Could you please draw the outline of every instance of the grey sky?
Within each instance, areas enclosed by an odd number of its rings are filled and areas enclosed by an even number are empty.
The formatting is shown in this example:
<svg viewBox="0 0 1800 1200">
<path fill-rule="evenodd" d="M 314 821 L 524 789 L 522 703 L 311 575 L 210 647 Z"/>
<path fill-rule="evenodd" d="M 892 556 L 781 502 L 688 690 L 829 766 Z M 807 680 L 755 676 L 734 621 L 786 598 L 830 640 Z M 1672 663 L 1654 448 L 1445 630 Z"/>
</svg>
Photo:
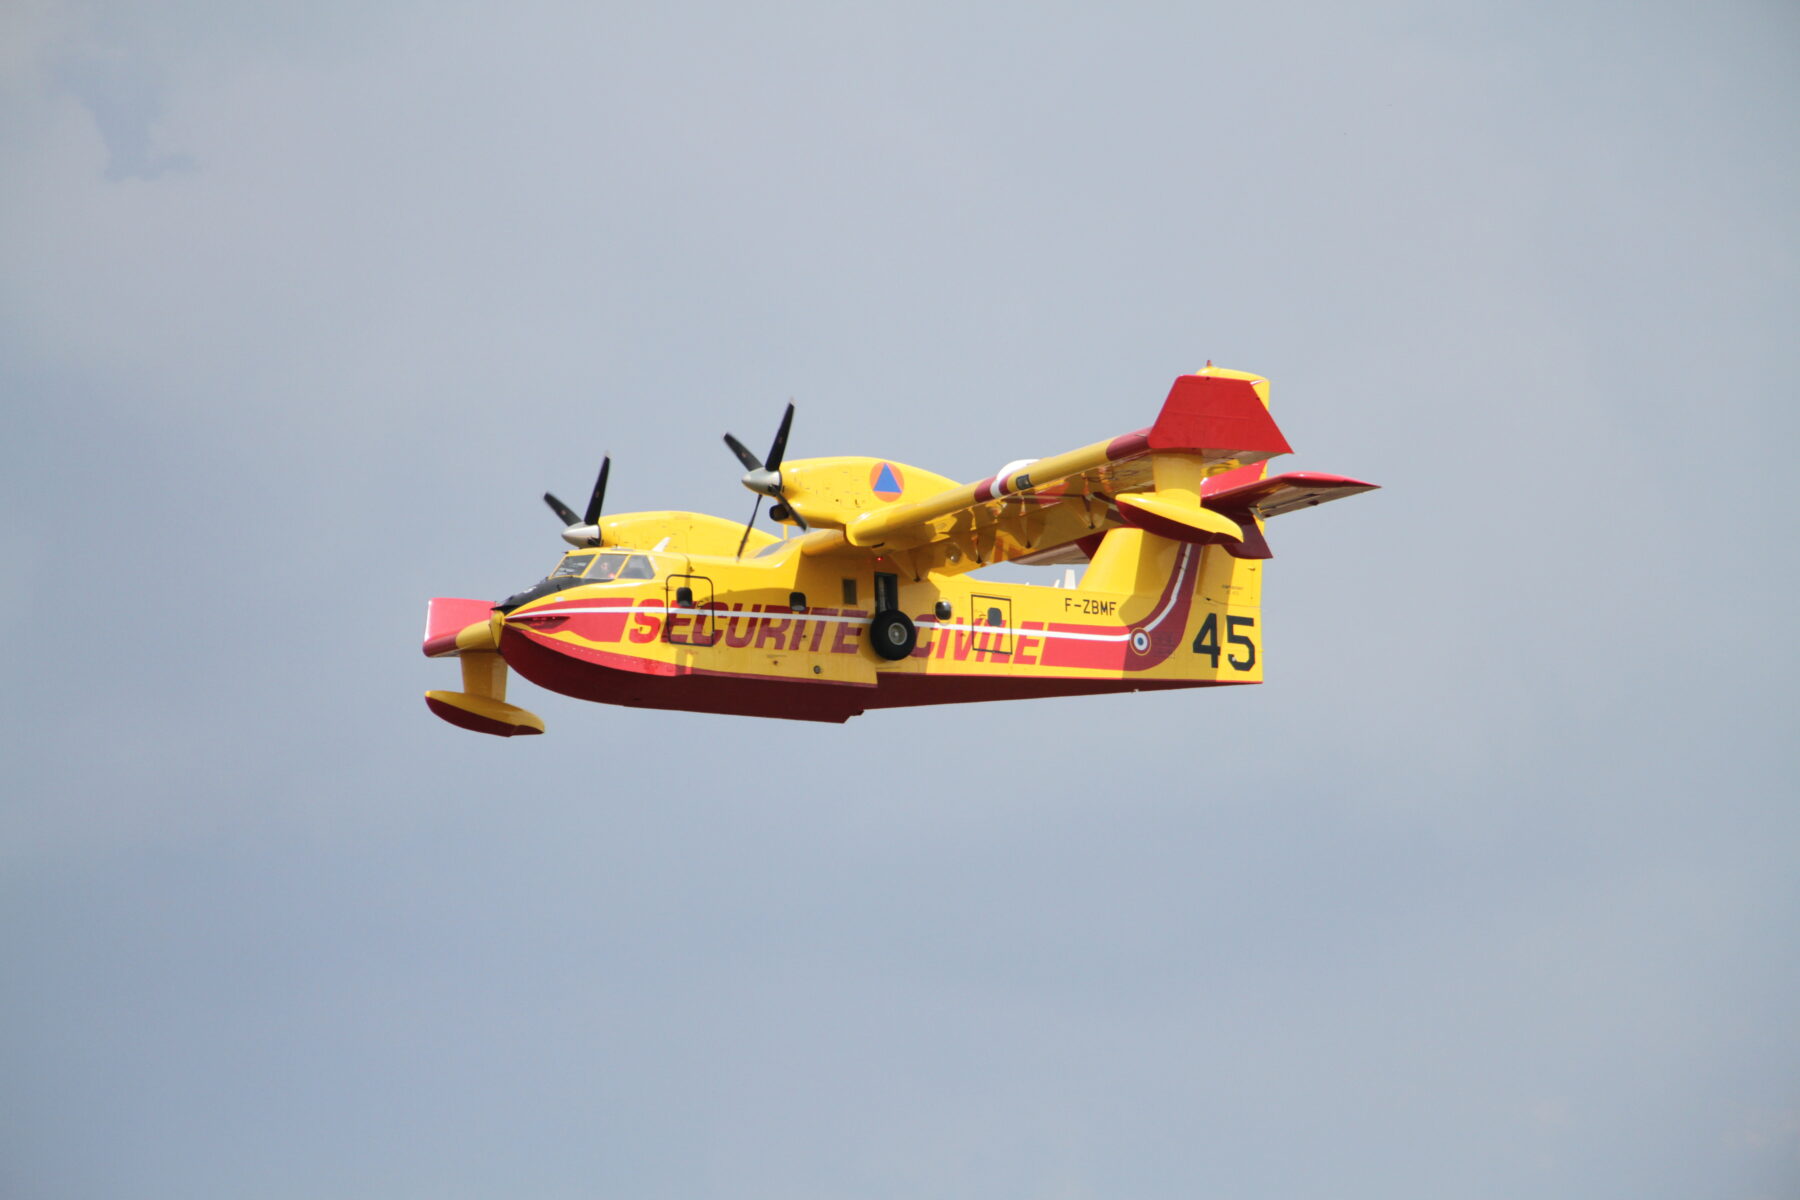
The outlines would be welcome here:
<svg viewBox="0 0 1800 1200">
<path fill-rule="evenodd" d="M 1792 1197 L 1800 1183 L 1800 834 L 1793 741 L 1793 523 L 1777 484 L 1794 444 L 1800 17 L 1790 5 L 961 6 L 303 5 L 193 4 L 11 4 L 0 21 L 0 592 L 12 617 L 0 762 L 0 1192 L 13 1197 L 961 1196 Z M 1267 374 L 1296 465 L 1379 481 L 1384 491 L 1274 524 L 1264 688 L 874 714 L 837 729 L 586 706 L 519 685 L 550 734 L 517 744 L 465 735 L 431 718 L 418 696 L 455 678 L 416 649 L 428 596 L 502 596 L 542 574 L 561 546 L 537 493 L 580 494 L 613 453 L 611 507 L 749 513 L 722 431 L 759 445 L 793 396 L 795 454 L 878 453 L 962 479 L 1144 425 L 1175 375 L 1207 360 Z"/>
</svg>

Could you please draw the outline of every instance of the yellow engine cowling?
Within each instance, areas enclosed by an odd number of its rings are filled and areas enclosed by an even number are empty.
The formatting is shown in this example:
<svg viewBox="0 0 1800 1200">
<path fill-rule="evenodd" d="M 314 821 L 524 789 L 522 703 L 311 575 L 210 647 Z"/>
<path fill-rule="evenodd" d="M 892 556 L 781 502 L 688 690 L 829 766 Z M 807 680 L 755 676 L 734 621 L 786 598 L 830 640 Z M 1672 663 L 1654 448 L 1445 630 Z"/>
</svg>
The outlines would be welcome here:
<svg viewBox="0 0 1800 1200">
<path fill-rule="evenodd" d="M 841 529 L 856 516 L 901 502 L 917 499 L 957 487 L 955 482 L 931 472 L 891 460 L 855 457 L 796 460 L 785 462 L 780 467 L 783 501 L 811 526 Z"/>
</svg>

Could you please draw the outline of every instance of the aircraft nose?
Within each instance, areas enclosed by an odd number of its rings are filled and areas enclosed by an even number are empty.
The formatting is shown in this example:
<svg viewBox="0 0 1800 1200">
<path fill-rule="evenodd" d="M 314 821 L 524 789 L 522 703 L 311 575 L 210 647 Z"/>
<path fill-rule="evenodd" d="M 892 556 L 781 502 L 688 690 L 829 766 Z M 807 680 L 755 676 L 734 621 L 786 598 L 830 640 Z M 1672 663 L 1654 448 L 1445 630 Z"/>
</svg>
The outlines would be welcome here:
<svg viewBox="0 0 1800 1200">
<path fill-rule="evenodd" d="M 499 611 L 507 614 L 531 601 L 574 586 L 578 586 L 583 582 L 579 577 L 546 578 L 531 587 L 507 597 L 494 607 Z"/>
</svg>

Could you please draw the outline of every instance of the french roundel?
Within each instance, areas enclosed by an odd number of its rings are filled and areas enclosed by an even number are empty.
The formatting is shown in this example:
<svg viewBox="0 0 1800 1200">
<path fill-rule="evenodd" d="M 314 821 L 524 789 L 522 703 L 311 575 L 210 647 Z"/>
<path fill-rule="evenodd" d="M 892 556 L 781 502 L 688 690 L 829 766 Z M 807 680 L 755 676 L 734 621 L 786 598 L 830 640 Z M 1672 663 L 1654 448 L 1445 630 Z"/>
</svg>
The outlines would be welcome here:
<svg viewBox="0 0 1800 1200">
<path fill-rule="evenodd" d="M 1149 651 L 1151 644 L 1150 635 L 1144 630 L 1140 629 L 1133 632 L 1130 639 L 1131 648 L 1138 654 L 1144 654 Z"/>
<path fill-rule="evenodd" d="M 904 483 L 902 474 L 899 468 L 890 463 L 883 461 L 876 464 L 870 472 L 870 487 L 876 497 L 884 501 L 890 501 L 898 499 L 904 491 Z"/>
</svg>

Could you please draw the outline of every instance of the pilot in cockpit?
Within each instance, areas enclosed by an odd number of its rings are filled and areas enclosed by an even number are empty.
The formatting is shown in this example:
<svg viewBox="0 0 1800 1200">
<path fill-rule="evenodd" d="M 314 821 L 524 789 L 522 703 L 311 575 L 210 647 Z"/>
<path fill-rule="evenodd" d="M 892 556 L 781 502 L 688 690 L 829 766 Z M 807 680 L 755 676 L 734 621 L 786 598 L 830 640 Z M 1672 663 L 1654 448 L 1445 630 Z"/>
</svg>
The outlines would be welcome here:
<svg viewBox="0 0 1800 1200">
<path fill-rule="evenodd" d="M 581 577 L 584 583 L 604 583 L 619 580 L 647 580 L 656 578 L 656 570 L 649 556 L 639 553 L 608 552 L 577 552 L 566 555 L 548 578 L 555 579 Z"/>
</svg>

